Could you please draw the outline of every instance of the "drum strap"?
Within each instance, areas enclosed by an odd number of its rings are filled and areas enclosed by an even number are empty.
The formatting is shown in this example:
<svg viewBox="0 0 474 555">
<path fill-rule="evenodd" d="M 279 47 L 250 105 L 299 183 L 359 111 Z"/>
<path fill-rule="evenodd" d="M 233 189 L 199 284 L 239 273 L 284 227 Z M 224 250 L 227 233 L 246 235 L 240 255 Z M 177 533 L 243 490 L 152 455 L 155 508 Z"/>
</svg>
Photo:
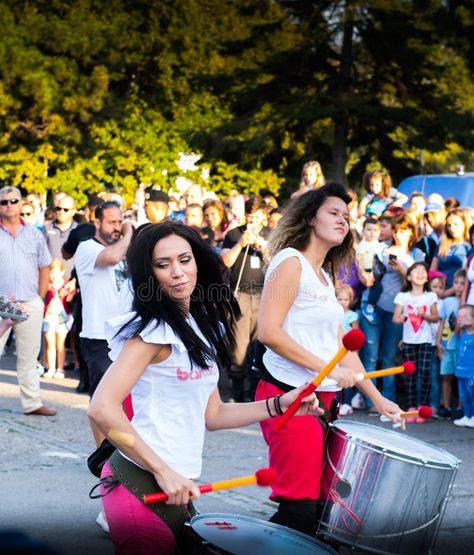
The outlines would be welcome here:
<svg viewBox="0 0 474 555">
<path fill-rule="evenodd" d="M 153 474 L 139 467 L 122 456 L 118 450 L 115 450 L 109 460 L 110 467 L 113 473 L 114 478 L 119 481 L 122 485 L 140 501 L 143 502 L 143 495 L 151 493 L 157 493 L 162 491 L 154 478 Z M 182 544 L 183 538 L 184 524 L 197 514 L 192 502 L 189 502 L 187 506 L 169 505 L 161 502 L 145 506 L 156 514 L 167 524 L 174 534 L 178 547 Z"/>
</svg>

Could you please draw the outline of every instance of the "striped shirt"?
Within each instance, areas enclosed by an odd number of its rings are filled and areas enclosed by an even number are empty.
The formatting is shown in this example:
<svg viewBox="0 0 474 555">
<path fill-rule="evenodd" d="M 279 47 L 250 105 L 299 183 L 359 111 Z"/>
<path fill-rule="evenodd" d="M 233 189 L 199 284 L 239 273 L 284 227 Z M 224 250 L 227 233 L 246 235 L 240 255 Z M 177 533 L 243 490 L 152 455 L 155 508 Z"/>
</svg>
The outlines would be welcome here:
<svg viewBox="0 0 474 555">
<path fill-rule="evenodd" d="M 39 295 L 39 269 L 50 265 L 52 261 L 46 242 L 41 232 L 34 226 L 24 224 L 16 231 L 16 235 L 12 236 L 2 224 L 0 219 L 0 295 L 8 297 L 13 293 L 18 301 L 31 301 Z"/>
</svg>

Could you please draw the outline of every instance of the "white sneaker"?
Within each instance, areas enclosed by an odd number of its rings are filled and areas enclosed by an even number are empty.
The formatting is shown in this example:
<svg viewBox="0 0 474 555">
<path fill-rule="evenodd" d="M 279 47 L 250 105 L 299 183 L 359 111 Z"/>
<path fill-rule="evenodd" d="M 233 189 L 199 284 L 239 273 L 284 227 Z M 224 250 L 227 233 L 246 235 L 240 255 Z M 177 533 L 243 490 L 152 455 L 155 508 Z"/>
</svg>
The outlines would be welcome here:
<svg viewBox="0 0 474 555">
<path fill-rule="evenodd" d="M 102 530 L 105 534 L 109 534 L 109 526 L 106 519 L 105 514 L 103 509 L 102 508 L 96 519 L 97 524 Z"/>
<path fill-rule="evenodd" d="M 474 416 L 470 418 L 468 423 L 465 425 L 470 428 L 474 428 Z"/>
<path fill-rule="evenodd" d="M 353 409 L 361 410 L 366 408 L 366 402 L 362 394 L 358 392 L 354 395 L 354 396 L 351 401 L 351 405 Z"/>
<path fill-rule="evenodd" d="M 339 411 L 339 415 L 341 416 L 345 416 L 349 415 L 353 413 L 353 410 L 351 406 L 347 404 L 342 404 L 340 407 Z"/>
<path fill-rule="evenodd" d="M 453 421 L 453 423 L 454 425 L 462 427 L 471 427 L 471 419 L 465 416 L 464 416 L 461 418 Z"/>
</svg>

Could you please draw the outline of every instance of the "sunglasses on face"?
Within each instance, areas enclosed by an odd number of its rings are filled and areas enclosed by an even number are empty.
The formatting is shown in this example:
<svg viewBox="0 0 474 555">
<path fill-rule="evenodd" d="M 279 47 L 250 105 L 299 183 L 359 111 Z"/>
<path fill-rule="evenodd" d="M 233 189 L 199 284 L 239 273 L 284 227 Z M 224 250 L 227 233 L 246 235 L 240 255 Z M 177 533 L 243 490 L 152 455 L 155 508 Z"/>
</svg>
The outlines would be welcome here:
<svg viewBox="0 0 474 555">
<path fill-rule="evenodd" d="M 4 199 L 0 200 L 0 204 L 1 206 L 5 206 L 9 204 L 14 205 L 16 205 L 19 201 L 19 199 L 15 198 L 13 199 Z"/>
<path fill-rule="evenodd" d="M 56 211 L 62 211 L 67 212 L 73 209 L 71 208 L 69 208 L 57 206 L 55 208 Z"/>
<path fill-rule="evenodd" d="M 19 214 L 23 217 L 33 216 L 32 215 L 33 213 L 31 212 L 22 212 Z"/>
</svg>

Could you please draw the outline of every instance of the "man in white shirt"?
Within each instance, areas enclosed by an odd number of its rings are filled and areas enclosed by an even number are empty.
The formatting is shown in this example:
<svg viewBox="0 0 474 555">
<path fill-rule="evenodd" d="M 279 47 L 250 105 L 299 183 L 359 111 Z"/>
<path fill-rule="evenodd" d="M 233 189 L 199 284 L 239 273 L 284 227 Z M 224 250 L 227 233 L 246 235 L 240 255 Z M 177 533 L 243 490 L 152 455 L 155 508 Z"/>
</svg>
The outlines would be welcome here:
<svg viewBox="0 0 474 555">
<path fill-rule="evenodd" d="M 81 347 L 88 367 L 91 397 L 105 372 L 111 363 L 104 328 L 105 321 L 120 314 L 120 290 L 125 279 L 123 268 L 123 260 L 132 236 L 132 225 L 122 220 L 122 211 L 117 202 L 109 201 L 96 208 L 94 223 L 96 230 L 94 237 L 80 243 L 75 254 L 75 263 L 83 303 L 83 322 L 81 334 Z M 104 438 L 100 432 L 93 428 L 93 433 L 98 446 Z"/>
</svg>

